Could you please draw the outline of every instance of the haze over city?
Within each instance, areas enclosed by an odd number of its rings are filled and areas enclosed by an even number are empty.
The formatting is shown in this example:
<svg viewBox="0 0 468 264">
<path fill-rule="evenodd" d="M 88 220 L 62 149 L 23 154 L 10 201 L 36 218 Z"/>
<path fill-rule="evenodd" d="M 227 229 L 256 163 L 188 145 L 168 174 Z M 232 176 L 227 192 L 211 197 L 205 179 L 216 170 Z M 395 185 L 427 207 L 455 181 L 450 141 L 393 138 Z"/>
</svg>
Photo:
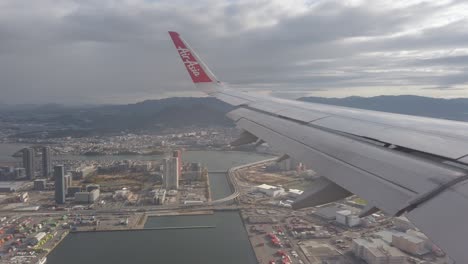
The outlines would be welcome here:
<svg viewBox="0 0 468 264">
<path fill-rule="evenodd" d="M 468 264 L 466 244 L 468 236 L 468 77 L 468 2 L 459 0 L 424 1 L 330 0 L 221 0 L 160 0 L 0 0 L 0 264 L 149 264 L 156 263 L 187 264 Z"/>
<path fill-rule="evenodd" d="M 167 40 L 167 30 L 177 30 L 185 36 L 212 67 L 219 78 L 227 83 L 247 87 L 251 90 L 288 98 L 295 98 L 307 95 L 332 97 L 410 94 L 444 98 L 463 97 L 467 96 L 468 40 L 466 32 L 468 25 L 466 1 L 245 1 L 181 1 L 112 0 L 108 1 L 52 1 L 1 0 L 0 5 L 0 56 L 1 102 L 6 104 L 41 103 L 83 104 L 128 103 L 174 96 L 204 96 L 194 89 Z"/>
</svg>

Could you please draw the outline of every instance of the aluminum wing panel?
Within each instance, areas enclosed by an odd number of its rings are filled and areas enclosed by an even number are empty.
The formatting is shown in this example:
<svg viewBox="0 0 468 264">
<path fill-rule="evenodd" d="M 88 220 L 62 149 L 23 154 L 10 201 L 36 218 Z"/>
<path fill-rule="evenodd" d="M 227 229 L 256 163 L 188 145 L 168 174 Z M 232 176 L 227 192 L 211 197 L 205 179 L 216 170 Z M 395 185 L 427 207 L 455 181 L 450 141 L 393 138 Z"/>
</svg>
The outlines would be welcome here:
<svg viewBox="0 0 468 264">
<path fill-rule="evenodd" d="M 451 258 L 455 259 L 457 264 L 461 264 L 468 263 L 468 256 L 466 246 L 466 240 L 468 236 L 468 230 L 467 226 L 468 220 L 468 183 L 464 182 L 457 185 L 440 194 L 407 214 L 406 216 L 432 240 L 437 245 L 441 246 Z"/>
<path fill-rule="evenodd" d="M 379 179 L 410 193 L 419 194 L 429 192 L 444 183 L 465 175 L 462 171 L 438 163 L 434 163 L 399 152 L 352 139 L 339 135 L 286 120 L 245 109 L 233 110 L 232 116 L 239 118 L 238 125 L 273 146 L 282 143 L 272 142 L 253 132 L 243 125 L 247 120 L 281 135 L 312 150 L 316 151 L 336 162 L 343 162 L 353 169 L 367 173 L 375 179 Z M 373 202 L 376 197 L 363 195 L 362 182 L 354 189 L 342 184 L 347 178 L 342 175 L 337 175 L 324 171 L 320 171 L 325 165 L 311 161 L 309 152 L 297 155 L 300 160 L 307 159 L 319 173 L 345 188 Z M 399 203 L 390 210 L 378 207 L 389 213 L 393 214 L 409 204 L 405 203 Z M 376 201 L 376 206 L 388 205 L 394 203 L 395 195 L 384 203 Z M 286 147 L 278 149 L 296 158 L 294 150 Z M 365 181 L 368 184 L 370 178 Z"/>
<path fill-rule="evenodd" d="M 315 120 L 321 119 L 330 116 L 328 115 L 323 113 L 311 111 L 293 107 L 291 107 L 282 110 L 276 113 L 279 116 L 298 121 L 307 123 L 311 122 Z"/>
<path fill-rule="evenodd" d="M 214 96 L 220 100 L 227 103 L 231 105 L 237 106 L 245 104 L 251 102 L 247 100 L 246 99 L 220 93 L 215 93 Z"/>
<path fill-rule="evenodd" d="M 467 154 L 468 154 L 468 142 L 464 142 L 453 138 L 431 134 L 428 134 L 401 128 L 391 128 L 384 131 L 380 137 L 382 141 L 389 142 L 387 141 L 395 142 L 395 144 L 409 148 L 413 148 L 423 152 L 426 152 L 453 159 L 457 159 Z"/>
<path fill-rule="evenodd" d="M 461 159 L 459 159 L 460 162 L 468 164 L 468 156 L 464 156 L 466 157 L 462 157 Z"/>
<path fill-rule="evenodd" d="M 324 134 L 316 133 L 315 129 L 286 120 L 280 120 L 244 109 L 240 109 L 236 114 L 240 118 L 237 125 L 262 139 L 274 148 L 304 162 L 332 181 L 371 202 L 372 205 L 390 214 L 394 215 L 411 202 L 443 184 L 458 178 L 467 179 L 466 172 L 430 162 L 399 153 L 376 146 L 368 146 L 380 151 L 364 151 L 362 156 L 360 146 L 367 143 L 356 141 L 351 144 L 346 144 L 346 140 L 338 140 L 340 135 L 331 136 Z M 468 237 L 468 230 L 465 225 L 468 221 L 468 183 L 463 182 L 437 194 L 418 206 L 407 214 L 408 218 L 431 238 L 438 245 L 442 246 L 445 251 L 459 263 L 468 263 L 468 257 L 464 250 L 466 237 Z M 354 151 L 358 158 L 350 156 L 337 158 L 329 153 L 340 154 L 333 151 L 326 153 L 318 150 L 319 146 L 310 140 L 329 143 L 334 142 L 341 147 L 341 151 L 350 154 Z M 400 156 L 391 158 L 385 155 L 381 151 Z M 439 227 L 445 225 L 449 230 Z M 300 130 L 301 125 L 305 130 Z"/>
<path fill-rule="evenodd" d="M 315 125 L 327 128 L 360 136 L 372 138 L 385 142 L 425 152 L 434 154 L 452 159 L 456 159 L 467 154 L 468 152 L 468 143 L 461 142 L 458 139 L 406 129 L 365 121 L 334 116 L 311 122 Z M 467 145 L 464 149 L 463 145 Z"/>
<path fill-rule="evenodd" d="M 327 175 L 327 178 L 344 188 L 358 194 L 365 199 L 374 201 L 377 206 L 386 212 L 395 213 L 401 209 L 401 206 L 414 197 L 415 194 L 407 190 L 375 176 L 351 165 L 328 156 L 283 135 L 277 133 L 272 130 L 246 119 L 241 119 L 237 124 L 244 129 L 258 136 L 274 148 L 289 154 L 293 158 L 302 160 L 307 165 L 313 167 L 319 173 L 323 175 Z"/>
<path fill-rule="evenodd" d="M 249 107 L 274 114 L 275 114 L 287 108 L 287 106 L 282 106 L 272 102 L 253 102 L 248 105 Z"/>
<path fill-rule="evenodd" d="M 338 131 L 344 132 L 355 135 L 366 137 L 371 137 L 377 134 L 381 134 L 384 129 L 388 129 L 390 126 L 381 124 L 371 123 L 364 121 L 353 119 L 345 118 L 337 116 L 331 116 L 326 118 L 325 118 L 311 122 L 312 125 L 323 127 Z M 364 126 L 367 129 L 363 130 Z"/>
<path fill-rule="evenodd" d="M 342 107 L 287 100 L 262 96 L 249 95 L 252 102 L 248 105 L 267 105 L 269 106 L 257 109 L 303 122 L 312 122 L 312 124 L 335 130 L 342 132 L 371 138 L 392 144 L 452 159 L 458 159 L 463 156 L 468 155 L 468 123 L 437 119 L 405 115 Z M 224 93 L 240 93 L 228 89 Z M 380 128 L 386 128 L 382 131 Z"/>
<path fill-rule="evenodd" d="M 367 110 L 345 107 L 320 104 L 287 100 L 283 100 L 282 104 L 286 103 L 294 106 L 315 111 L 318 111 L 338 116 L 376 123 L 418 131 L 455 138 L 463 140 L 468 140 L 468 123 L 464 122 L 415 116 Z"/>
</svg>

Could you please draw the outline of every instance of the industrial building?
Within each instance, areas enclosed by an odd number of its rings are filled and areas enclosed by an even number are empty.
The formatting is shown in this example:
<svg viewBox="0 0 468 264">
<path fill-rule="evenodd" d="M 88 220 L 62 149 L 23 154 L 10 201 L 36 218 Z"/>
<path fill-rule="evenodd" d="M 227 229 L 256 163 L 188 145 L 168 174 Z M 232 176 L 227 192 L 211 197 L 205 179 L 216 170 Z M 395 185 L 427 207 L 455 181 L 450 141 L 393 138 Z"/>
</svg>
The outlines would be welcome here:
<svg viewBox="0 0 468 264">
<path fill-rule="evenodd" d="M 42 148 L 42 176 L 45 178 L 49 178 L 47 177 L 51 176 L 51 160 L 50 147 L 45 146 L 45 147 Z"/>
<path fill-rule="evenodd" d="M 73 171 L 72 170 L 72 175 L 74 179 L 82 179 L 94 174 L 95 172 L 96 174 L 97 168 L 94 166 L 88 166 L 84 165 L 79 167 Z"/>
<path fill-rule="evenodd" d="M 67 196 L 70 197 L 74 197 L 76 192 L 81 192 L 82 190 L 81 186 L 70 186 L 69 188 L 68 186 L 67 192 Z"/>
<path fill-rule="evenodd" d="M 320 207 L 314 212 L 314 216 L 315 215 L 322 218 L 326 220 L 335 220 L 336 218 L 336 212 L 339 211 L 344 210 L 336 206 L 326 206 L 324 207 Z"/>
<path fill-rule="evenodd" d="M 283 188 L 265 184 L 263 184 L 256 187 L 257 191 L 258 191 L 267 195 L 271 197 L 276 197 L 285 193 L 285 191 Z"/>
<path fill-rule="evenodd" d="M 113 199 L 118 200 L 128 200 L 128 198 L 133 194 L 126 188 L 122 188 L 122 190 L 119 190 L 115 191 L 114 196 L 113 194 Z"/>
<path fill-rule="evenodd" d="M 296 189 L 289 189 L 286 194 L 289 197 L 295 199 L 301 195 L 304 191 Z"/>
<path fill-rule="evenodd" d="M 311 240 L 307 240 L 309 241 L 304 241 L 300 243 L 300 247 L 304 254 L 311 263 L 340 263 L 344 263 L 342 255 L 338 251 L 328 244 L 318 242 Z"/>
<path fill-rule="evenodd" d="M 87 192 L 91 192 L 93 190 L 100 190 L 100 185 L 98 184 L 90 184 L 86 185 L 86 188 L 85 188 Z"/>
<path fill-rule="evenodd" d="M 32 180 L 35 178 L 35 173 L 34 168 L 35 162 L 34 160 L 35 156 L 34 149 L 32 148 L 24 148 L 22 151 L 22 157 L 23 167 L 25 168 L 26 174 L 27 179 Z"/>
<path fill-rule="evenodd" d="M 55 190 L 55 200 L 57 204 L 64 204 L 65 202 L 66 189 L 65 182 L 64 168 L 63 165 L 58 165 L 54 167 Z"/>
<path fill-rule="evenodd" d="M 46 235 L 46 233 L 44 232 L 39 232 L 30 239 L 30 243 L 31 245 L 35 245 L 39 243 L 39 241 L 41 241 Z"/>
<path fill-rule="evenodd" d="M 298 172 L 303 170 L 304 169 L 304 165 L 300 162 L 296 160 L 293 158 L 289 158 L 279 162 L 278 164 L 281 170 L 285 171 L 289 171 L 293 170 L 298 171 Z"/>
<path fill-rule="evenodd" d="M 341 224 L 350 227 L 354 227 L 360 225 L 361 221 L 361 220 L 357 215 L 353 215 L 351 211 L 349 210 L 341 210 L 336 212 L 336 221 Z"/>
<path fill-rule="evenodd" d="M 403 216 L 398 216 L 400 217 L 394 217 L 392 221 L 396 229 L 400 231 L 405 232 L 410 229 L 416 229 L 416 228 L 407 218 Z"/>
<path fill-rule="evenodd" d="M 165 158 L 163 161 L 163 169 L 164 185 L 166 189 L 178 189 L 179 187 L 179 170 L 180 172 L 179 162 L 180 158 L 176 157 L 172 157 L 170 158 Z"/>
<path fill-rule="evenodd" d="M 159 189 L 155 190 L 152 190 L 150 193 L 151 198 L 152 196 L 152 200 L 153 204 L 159 205 L 163 205 L 165 201 L 166 191 L 165 189 Z"/>
<path fill-rule="evenodd" d="M 75 202 L 80 203 L 94 203 L 99 197 L 100 193 L 99 189 L 94 189 L 94 190 L 87 192 L 76 192 L 75 195 Z"/>
<path fill-rule="evenodd" d="M 405 252 L 409 253 L 413 255 L 419 255 L 417 256 L 423 255 L 429 252 L 429 251 L 426 246 L 427 245 L 426 241 L 418 237 L 414 236 L 404 233 L 397 233 L 392 235 L 392 245 L 401 250 Z"/>
<path fill-rule="evenodd" d="M 352 250 L 355 255 L 365 261 L 369 264 L 406 264 L 407 256 L 402 252 L 398 249 L 390 246 L 384 241 L 380 239 L 366 239 L 360 238 L 358 239 L 354 239 L 352 245 Z"/>
<path fill-rule="evenodd" d="M 47 186 L 47 180 L 45 179 L 38 179 L 34 180 L 34 190 L 42 191 L 46 190 Z"/>
</svg>

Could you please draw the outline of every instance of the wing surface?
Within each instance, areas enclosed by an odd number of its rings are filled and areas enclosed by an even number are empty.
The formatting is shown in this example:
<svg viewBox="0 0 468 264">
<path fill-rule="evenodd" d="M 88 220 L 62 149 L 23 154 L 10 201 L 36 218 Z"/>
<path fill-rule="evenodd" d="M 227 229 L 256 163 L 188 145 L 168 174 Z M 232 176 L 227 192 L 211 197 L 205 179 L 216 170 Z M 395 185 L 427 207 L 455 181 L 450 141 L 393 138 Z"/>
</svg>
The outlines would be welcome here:
<svg viewBox="0 0 468 264">
<path fill-rule="evenodd" d="M 232 89 L 221 83 L 188 45 L 180 37 L 177 32 L 169 32 L 195 85 L 212 96 L 238 107 L 227 115 L 249 136 L 248 142 L 257 139 L 266 142 L 275 149 L 303 162 L 320 174 L 324 176 L 318 184 L 298 198 L 293 207 L 300 208 L 331 202 L 354 193 L 370 202 L 369 213 L 374 207 L 394 216 L 404 214 L 459 263 L 468 263 L 468 253 L 465 249 L 465 241 L 468 236 L 468 229 L 465 225 L 468 221 L 468 123 L 334 106 L 302 102 L 252 94 Z M 193 66 L 204 80 L 200 82 L 194 74 Z"/>
</svg>

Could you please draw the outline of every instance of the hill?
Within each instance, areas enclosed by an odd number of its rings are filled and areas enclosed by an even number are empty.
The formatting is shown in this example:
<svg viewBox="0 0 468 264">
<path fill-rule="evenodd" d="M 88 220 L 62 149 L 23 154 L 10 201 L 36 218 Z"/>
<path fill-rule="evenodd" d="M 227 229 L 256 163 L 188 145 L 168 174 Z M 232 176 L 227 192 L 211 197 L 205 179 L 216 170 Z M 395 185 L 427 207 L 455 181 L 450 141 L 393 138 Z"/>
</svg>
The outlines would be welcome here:
<svg viewBox="0 0 468 264">
<path fill-rule="evenodd" d="M 234 107 L 211 97 L 198 98 L 186 97 L 176 97 L 158 100 L 149 100 L 133 104 L 70 107 L 54 104 L 34 106 L 8 107 L 0 112 L 0 126 L 16 131 L 13 137 L 42 137 L 83 136 L 120 133 L 125 132 L 159 132 L 166 129 L 175 128 L 218 126 L 231 127 L 235 125 L 224 115 Z M 403 95 L 401 96 L 380 96 L 367 98 L 361 97 L 333 98 L 309 97 L 300 98 L 299 100 L 310 102 L 343 106 L 396 113 L 448 119 L 463 121 L 468 121 L 468 99 L 445 99 Z"/>
</svg>

